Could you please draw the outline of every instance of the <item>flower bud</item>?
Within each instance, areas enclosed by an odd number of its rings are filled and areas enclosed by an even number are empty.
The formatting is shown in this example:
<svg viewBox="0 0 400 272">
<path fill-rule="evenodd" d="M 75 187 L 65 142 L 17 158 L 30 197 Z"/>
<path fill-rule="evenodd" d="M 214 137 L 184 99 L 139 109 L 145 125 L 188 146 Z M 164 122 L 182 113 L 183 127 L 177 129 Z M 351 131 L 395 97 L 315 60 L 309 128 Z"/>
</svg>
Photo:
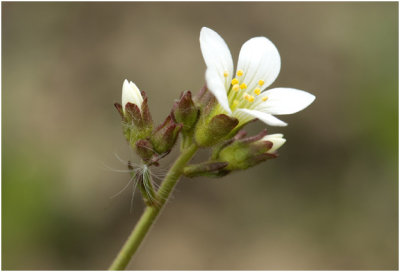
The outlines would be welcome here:
<svg viewBox="0 0 400 272">
<path fill-rule="evenodd" d="M 123 124 L 123 132 L 126 138 L 130 143 L 132 147 L 136 147 L 135 143 L 139 140 L 149 137 L 152 131 L 153 124 L 149 110 L 147 101 L 147 97 L 145 93 L 140 91 L 137 87 L 133 82 L 128 82 L 126 79 L 123 84 L 122 91 L 122 105 L 117 103 L 114 104 L 122 118 Z"/>
<path fill-rule="evenodd" d="M 214 95 L 208 90 L 207 85 L 206 85 L 202 87 L 202 89 L 193 97 L 193 101 L 197 108 L 201 109 L 201 115 L 204 116 L 208 116 L 218 103 L 218 102 Z"/>
<path fill-rule="evenodd" d="M 203 108 L 208 105 L 212 104 L 213 107 L 215 105 L 217 101 L 216 101 L 214 96 L 208 89 L 206 85 L 200 89 L 200 90 L 193 98 L 194 103 L 198 106 L 198 107 Z"/>
<path fill-rule="evenodd" d="M 262 141 L 268 141 L 272 143 L 273 144 L 271 148 L 271 149 L 268 150 L 268 153 L 273 153 L 283 145 L 286 141 L 287 140 L 283 138 L 283 134 L 277 133 L 279 134 L 274 134 L 268 135 L 262 138 Z"/>
<path fill-rule="evenodd" d="M 205 147 L 214 145 L 218 143 L 234 129 L 237 125 L 239 121 L 236 118 L 228 116 L 224 114 L 220 114 L 215 116 L 209 121 L 204 118 L 200 120 L 196 128 L 195 135 L 195 139 L 199 146 Z"/>
<path fill-rule="evenodd" d="M 190 91 L 186 91 L 184 92 L 183 92 L 179 100 L 174 104 L 172 112 L 173 112 L 173 116 L 174 118 L 177 123 L 181 123 L 183 125 L 182 129 L 183 131 L 187 131 L 191 129 L 193 127 L 197 120 L 199 111 L 194 104 L 191 93 Z"/>
<path fill-rule="evenodd" d="M 159 127 L 156 128 L 151 137 L 151 141 L 153 145 L 155 151 L 159 154 L 167 153 L 171 150 L 177 139 L 180 131 L 182 128 L 182 124 L 176 124 L 172 118 L 170 114 Z"/>
<path fill-rule="evenodd" d="M 234 141 L 229 145 L 225 147 L 219 152 L 218 156 L 218 160 L 228 162 L 228 166 L 224 169 L 229 171 L 246 169 L 266 160 L 272 158 L 276 158 L 277 156 L 275 151 L 284 144 L 285 140 L 282 134 L 274 134 L 265 136 L 265 132 L 261 132 L 260 134 L 255 136 Z"/>
<path fill-rule="evenodd" d="M 127 103 L 131 103 L 136 105 L 140 108 L 143 102 L 143 98 L 137 86 L 133 82 L 129 82 L 125 78 L 122 89 L 122 105 L 124 110 Z"/>
</svg>

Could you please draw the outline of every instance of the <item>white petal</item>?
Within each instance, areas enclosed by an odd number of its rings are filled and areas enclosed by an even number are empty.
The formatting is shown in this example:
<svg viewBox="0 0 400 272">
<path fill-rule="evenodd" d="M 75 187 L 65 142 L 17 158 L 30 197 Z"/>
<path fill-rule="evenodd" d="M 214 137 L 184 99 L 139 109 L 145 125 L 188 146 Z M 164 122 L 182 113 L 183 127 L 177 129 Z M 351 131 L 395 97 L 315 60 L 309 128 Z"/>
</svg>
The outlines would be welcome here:
<svg viewBox="0 0 400 272">
<path fill-rule="evenodd" d="M 244 118 L 242 117 L 237 118 L 241 121 L 243 120 L 249 121 L 255 118 L 257 118 L 268 125 L 273 126 L 286 126 L 287 124 L 270 114 L 256 110 L 242 109 L 238 109 L 235 111 L 235 115 L 244 115 Z M 239 112 L 239 114 L 236 113 Z"/>
<path fill-rule="evenodd" d="M 136 84 L 131 81 L 130 82 L 130 86 L 133 91 L 133 93 L 136 98 L 137 104 L 139 107 L 140 108 L 142 104 L 143 100 L 143 98 L 139 89 L 136 85 Z"/>
<path fill-rule="evenodd" d="M 272 114 L 281 115 L 288 114 L 292 114 L 302 110 L 311 104 L 315 100 L 315 96 L 307 92 L 300 90 L 289 88 L 275 88 L 264 92 L 260 95 L 260 99 L 266 96 L 268 97 L 267 101 L 258 104 L 255 109 Z"/>
<path fill-rule="evenodd" d="M 263 137 L 262 140 L 268 140 L 276 138 L 283 138 L 284 135 L 281 133 L 277 133 L 275 134 L 269 134 Z"/>
<path fill-rule="evenodd" d="M 200 45 L 203 57 L 206 64 L 207 68 L 212 68 L 216 71 L 219 76 L 220 80 L 225 87 L 226 90 L 228 90 L 232 78 L 233 70 L 233 62 L 231 54 L 229 49 L 227 45 L 220 35 L 214 31 L 208 28 L 202 27 L 200 34 Z M 224 77 L 224 72 L 228 72 L 228 76 Z"/>
<path fill-rule="evenodd" d="M 217 73 L 215 69 L 209 67 L 206 71 L 206 77 L 207 87 L 211 93 L 213 93 L 216 98 L 221 106 L 230 114 L 232 113 L 230 109 L 227 94 L 225 87 L 219 78 Z"/>
<path fill-rule="evenodd" d="M 272 153 L 274 152 L 282 146 L 286 141 L 287 140 L 283 138 L 283 134 L 277 133 L 279 134 L 273 134 L 265 136 L 262 140 L 265 141 L 269 141 L 273 143 L 272 149 L 268 150 L 268 153 Z"/>
<path fill-rule="evenodd" d="M 247 84 L 247 89 L 250 91 L 254 90 L 257 86 L 259 81 L 263 79 L 264 83 L 260 88 L 264 89 L 270 85 L 277 77 L 280 71 L 281 63 L 279 52 L 273 43 L 265 37 L 255 37 L 244 43 L 240 51 L 237 70 L 243 70 L 244 74 L 240 78 L 240 82 L 243 82 Z"/>
<path fill-rule="evenodd" d="M 126 104 L 129 102 L 135 104 L 140 108 L 142 104 L 143 100 L 142 96 L 137 86 L 132 82 L 128 82 L 128 80 L 125 80 L 123 84 L 122 93 L 122 105 L 124 110 Z"/>
</svg>

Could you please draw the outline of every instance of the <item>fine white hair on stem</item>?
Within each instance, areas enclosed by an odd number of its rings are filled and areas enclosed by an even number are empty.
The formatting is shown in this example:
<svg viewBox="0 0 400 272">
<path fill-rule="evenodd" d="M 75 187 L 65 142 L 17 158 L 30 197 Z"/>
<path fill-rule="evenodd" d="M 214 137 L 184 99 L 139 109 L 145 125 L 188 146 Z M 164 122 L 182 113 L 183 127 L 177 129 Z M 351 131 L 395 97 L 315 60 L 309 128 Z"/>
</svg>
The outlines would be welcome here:
<svg viewBox="0 0 400 272">
<path fill-rule="evenodd" d="M 167 172 L 163 169 L 158 168 L 154 168 L 151 172 L 150 170 L 150 175 L 157 180 L 160 180 L 164 178 Z"/>
<path fill-rule="evenodd" d="M 122 163 L 125 165 L 129 164 L 127 163 L 129 162 L 124 160 L 115 152 L 114 151 L 114 156 Z"/>
<path fill-rule="evenodd" d="M 154 189 L 154 184 L 150 171 L 149 167 L 147 165 L 143 165 L 143 167 L 137 170 L 135 174 L 138 178 L 138 180 L 142 183 L 144 191 L 147 197 L 148 201 L 153 205 L 158 205 L 158 201 L 156 196 L 157 194 L 155 190 Z"/>
<path fill-rule="evenodd" d="M 163 191 L 160 185 L 161 180 L 165 177 L 168 170 L 164 168 L 160 167 L 155 167 L 149 166 L 143 163 L 135 163 L 130 160 L 123 159 L 114 151 L 114 156 L 118 161 L 118 162 L 129 168 L 127 169 L 117 169 L 109 166 L 103 163 L 103 167 L 107 170 L 119 173 L 130 173 L 131 177 L 127 183 L 121 190 L 111 196 L 110 199 L 114 198 L 121 195 L 129 186 L 132 186 L 132 193 L 130 203 L 130 213 L 134 212 L 133 211 L 135 193 L 138 186 L 142 186 L 143 190 L 143 197 L 152 205 L 159 205 L 159 193 Z M 152 147 L 145 147 L 148 148 L 152 151 Z"/>
<path fill-rule="evenodd" d="M 126 170 L 113 168 L 109 166 L 104 163 L 102 163 L 102 164 L 104 168 L 102 168 L 102 170 L 106 170 L 119 173 L 129 173 L 132 171 L 130 170 Z"/>
<path fill-rule="evenodd" d="M 133 207 L 134 201 L 134 197 L 138 182 L 137 181 L 135 182 L 134 180 L 134 183 L 132 193 L 130 207 L 130 213 L 133 213 L 133 211 L 134 205 Z M 132 180 L 134 176 L 132 176 L 131 180 Z"/>
<path fill-rule="evenodd" d="M 108 165 L 104 162 L 99 162 L 103 165 L 102 170 L 106 170 L 118 173 L 131 173 L 132 171 L 133 170 L 127 169 L 119 169 L 112 167 Z M 114 156 L 122 165 L 126 167 L 129 164 L 137 168 L 141 166 L 140 165 L 136 163 L 122 159 L 116 152 L 113 152 Z M 132 155 L 133 157 L 133 154 Z"/>
<path fill-rule="evenodd" d="M 117 193 L 111 196 L 110 199 L 112 199 L 119 195 L 125 190 L 126 190 L 131 183 L 134 179 L 133 175 L 129 180 L 125 187 L 122 189 Z M 135 181 L 134 183 L 136 183 Z M 135 184 L 134 186 L 136 186 Z"/>
</svg>

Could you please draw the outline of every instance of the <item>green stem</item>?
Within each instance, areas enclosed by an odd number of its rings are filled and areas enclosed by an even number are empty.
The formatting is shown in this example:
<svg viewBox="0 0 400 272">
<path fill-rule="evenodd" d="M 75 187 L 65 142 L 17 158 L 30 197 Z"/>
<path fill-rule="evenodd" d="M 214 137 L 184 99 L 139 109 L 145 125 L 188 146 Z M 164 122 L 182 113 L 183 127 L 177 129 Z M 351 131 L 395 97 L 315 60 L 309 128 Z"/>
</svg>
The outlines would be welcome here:
<svg viewBox="0 0 400 272">
<path fill-rule="evenodd" d="M 184 149 L 173 165 L 164 179 L 157 193 L 158 194 L 159 204 L 157 207 L 153 206 L 148 206 L 145 210 L 135 227 L 120 251 L 109 269 L 110 270 L 121 270 L 125 269 L 130 260 L 143 240 L 145 236 L 154 222 L 157 216 L 169 197 L 170 194 L 173 190 L 178 180 L 182 176 L 183 169 L 198 149 L 197 145 L 193 144 L 185 149 Z"/>
<path fill-rule="evenodd" d="M 187 148 L 191 145 L 193 141 L 192 141 L 194 133 L 194 130 L 189 130 L 191 131 L 186 131 L 182 132 L 181 151 Z"/>
</svg>

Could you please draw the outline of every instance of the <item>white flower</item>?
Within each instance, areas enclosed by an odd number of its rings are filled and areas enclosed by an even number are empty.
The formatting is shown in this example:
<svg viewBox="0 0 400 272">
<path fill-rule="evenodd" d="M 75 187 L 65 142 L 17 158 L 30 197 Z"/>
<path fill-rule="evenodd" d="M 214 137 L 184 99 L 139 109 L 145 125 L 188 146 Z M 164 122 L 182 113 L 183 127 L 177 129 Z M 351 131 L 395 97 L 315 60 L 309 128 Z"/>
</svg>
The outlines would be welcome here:
<svg viewBox="0 0 400 272">
<path fill-rule="evenodd" d="M 143 102 L 143 98 L 137 86 L 133 82 L 129 82 L 125 78 L 122 89 L 122 107 L 125 112 L 125 107 L 128 102 L 132 103 L 137 105 L 140 110 Z"/>
<path fill-rule="evenodd" d="M 274 134 L 268 135 L 263 137 L 260 141 L 268 141 L 273 143 L 272 148 L 268 150 L 268 153 L 272 153 L 274 152 L 282 146 L 286 141 L 286 140 L 287 139 L 283 138 L 283 134 L 277 133 L 279 134 Z"/>
<path fill-rule="evenodd" d="M 208 28 L 202 27 L 200 35 L 200 44 L 202 53 L 207 67 L 206 74 L 206 80 L 208 89 L 214 94 L 219 103 L 218 113 L 224 113 L 235 117 L 240 121 L 239 125 L 256 118 L 271 126 L 286 126 L 286 123 L 273 116 L 278 115 L 291 114 L 304 109 L 314 101 L 315 96 L 304 91 L 290 88 L 276 88 L 265 91 L 266 87 L 273 83 L 279 73 L 281 64 L 279 52 L 271 41 L 264 37 L 256 37 L 251 39 L 244 43 L 240 51 L 237 69 L 234 77 L 233 61 L 228 47 L 224 40 L 214 31 Z"/>
</svg>

